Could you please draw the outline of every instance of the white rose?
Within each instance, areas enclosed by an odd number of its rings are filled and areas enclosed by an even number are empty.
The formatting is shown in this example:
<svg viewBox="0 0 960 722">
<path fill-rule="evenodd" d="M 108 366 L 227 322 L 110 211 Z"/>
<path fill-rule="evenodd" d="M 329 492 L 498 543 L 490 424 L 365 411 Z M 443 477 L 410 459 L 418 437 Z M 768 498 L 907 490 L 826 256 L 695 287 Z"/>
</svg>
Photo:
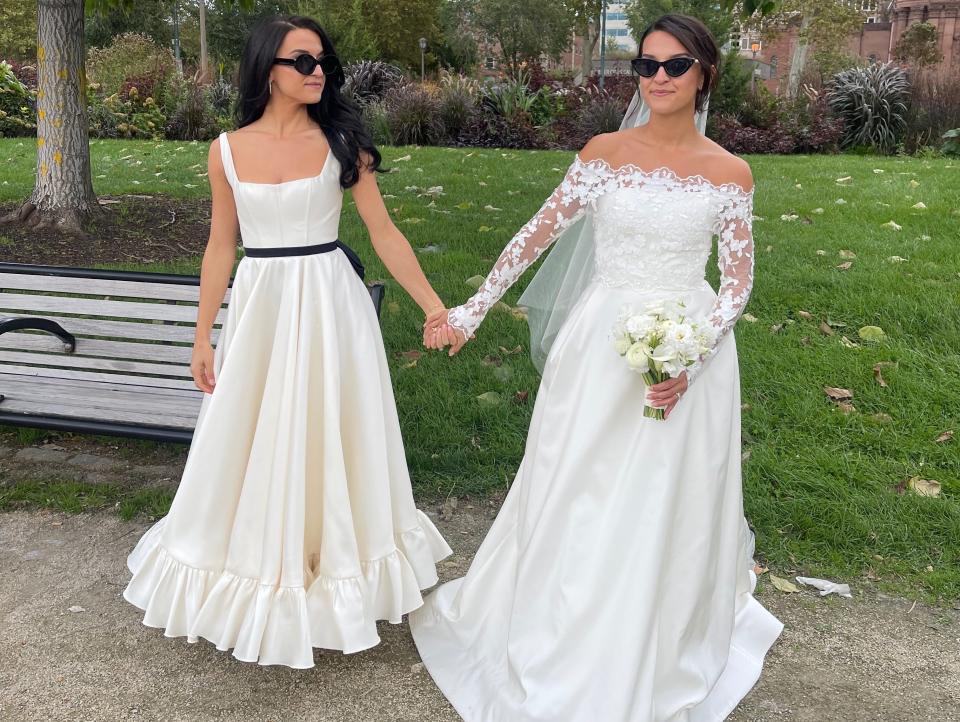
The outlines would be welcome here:
<svg viewBox="0 0 960 722">
<path fill-rule="evenodd" d="M 640 373 L 646 373 L 649 369 L 649 355 L 648 357 L 649 348 L 643 344 L 638 342 L 631 345 L 625 354 L 626 362 L 631 369 Z"/>
<path fill-rule="evenodd" d="M 622 356 L 627 353 L 627 351 L 633 344 L 631 338 L 625 333 L 614 338 L 614 347 L 618 354 Z"/>
</svg>

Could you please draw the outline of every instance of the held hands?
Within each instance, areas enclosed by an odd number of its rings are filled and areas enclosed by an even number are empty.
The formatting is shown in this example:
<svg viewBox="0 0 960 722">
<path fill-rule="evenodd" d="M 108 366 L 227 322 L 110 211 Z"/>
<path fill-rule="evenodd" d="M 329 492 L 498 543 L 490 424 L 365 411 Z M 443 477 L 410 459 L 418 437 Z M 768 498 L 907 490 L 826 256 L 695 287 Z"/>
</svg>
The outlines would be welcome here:
<svg viewBox="0 0 960 722">
<path fill-rule="evenodd" d="M 428 314 L 424 326 L 424 332 L 423 343 L 426 348 L 439 350 L 449 346 L 448 356 L 452 356 L 459 352 L 468 340 L 463 333 L 449 324 L 448 319 L 449 310 L 442 308 Z"/>
<path fill-rule="evenodd" d="M 680 375 L 649 387 L 647 394 L 647 402 L 650 406 L 664 409 L 664 419 L 668 418 L 674 408 L 688 388 L 687 372 L 683 371 Z"/>
</svg>

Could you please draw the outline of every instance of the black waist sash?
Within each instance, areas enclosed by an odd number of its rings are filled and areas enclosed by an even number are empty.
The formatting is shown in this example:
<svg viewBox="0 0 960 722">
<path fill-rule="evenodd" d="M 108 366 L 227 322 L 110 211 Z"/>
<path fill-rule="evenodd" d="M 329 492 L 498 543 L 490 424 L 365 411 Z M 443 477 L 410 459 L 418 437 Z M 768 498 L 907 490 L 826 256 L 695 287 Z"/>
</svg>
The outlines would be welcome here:
<svg viewBox="0 0 960 722">
<path fill-rule="evenodd" d="M 245 255 L 254 258 L 294 257 L 332 252 L 339 249 L 343 252 L 361 280 L 364 279 L 365 270 L 359 257 L 352 249 L 338 239 L 334 242 L 305 246 L 258 248 L 244 248 Z"/>
</svg>

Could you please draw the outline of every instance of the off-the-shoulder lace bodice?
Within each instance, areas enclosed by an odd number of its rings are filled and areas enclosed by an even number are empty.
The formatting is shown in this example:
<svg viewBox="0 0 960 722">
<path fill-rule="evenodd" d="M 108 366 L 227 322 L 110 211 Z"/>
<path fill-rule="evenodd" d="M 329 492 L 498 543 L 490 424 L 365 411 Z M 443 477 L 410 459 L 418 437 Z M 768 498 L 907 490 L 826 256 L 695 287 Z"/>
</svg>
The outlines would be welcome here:
<svg viewBox="0 0 960 722">
<path fill-rule="evenodd" d="M 602 158 L 585 162 L 577 156 L 562 181 L 535 216 L 510 241 L 477 293 L 462 306 L 450 310 L 449 323 L 470 337 L 489 310 L 530 265 L 551 245 L 563 230 L 591 210 L 596 250 L 596 281 L 609 286 L 682 293 L 703 286 L 705 267 L 714 237 L 718 237 L 718 260 L 721 276 L 718 298 L 707 321 L 718 329 L 718 343 L 740 317 L 752 289 L 753 274 L 752 205 L 753 194 L 734 184 L 717 185 L 701 176 L 680 177 L 667 167 L 649 171 L 630 165 L 613 168 Z M 687 371 L 692 380 L 700 364 Z"/>
</svg>

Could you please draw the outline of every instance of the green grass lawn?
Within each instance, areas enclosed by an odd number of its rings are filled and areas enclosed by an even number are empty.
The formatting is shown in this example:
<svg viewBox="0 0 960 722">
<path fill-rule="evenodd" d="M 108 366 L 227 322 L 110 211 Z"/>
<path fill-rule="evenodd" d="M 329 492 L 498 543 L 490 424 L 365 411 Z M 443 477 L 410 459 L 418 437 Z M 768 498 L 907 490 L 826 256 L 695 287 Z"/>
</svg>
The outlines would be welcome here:
<svg viewBox="0 0 960 722">
<path fill-rule="evenodd" d="M 746 514 L 757 531 L 757 552 L 777 568 L 848 580 L 864 575 L 898 587 L 951 598 L 960 596 L 960 440 L 936 441 L 941 432 L 960 429 L 960 200 L 955 189 L 960 160 L 839 156 L 750 158 L 757 184 L 755 235 L 757 250 L 756 285 L 746 318 L 736 327 L 743 382 Z M 527 358 L 527 325 L 506 311 L 493 311 L 473 342 L 454 360 L 440 354 L 401 355 L 419 349 L 420 312 L 392 281 L 382 321 L 412 475 L 421 495 L 481 493 L 506 486 L 520 461 L 538 378 Z M 486 272 L 504 244 L 538 207 L 562 176 L 572 153 L 430 148 L 386 148 L 385 164 L 396 171 L 380 178 L 393 217 L 416 248 L 425 271 L 445 301 L 459 304 L 472 292 L 465 279 Z M 204 144 L 98 141 L 92 147 L 95 187 L 103 194 L 160 193 L 190 198 L 206 195 Z M 31 187 L 33 156 L 29 141 L 0 139 L 0 202 L 24 197 Z M 340 236 L 362 254 L 371 279 L 385 277 L 354 210 L 348 206 Z M 896 485 L 913 476 L 940 481 L 943 491 L 937 499 L 896 492 Z M 845 414 L 824 395 L 824 386 L 849 388 L 855 410 Z M 879 325 L 887 334 L 881 342 L 861 341 L 858 328 Z M 486 406 L 475 397 L 496 390 L 506 402 Z M 530 273 L 504 299 L 513 306 Z M 530 391 L 530 404 L 510 402 L 517 391 Z M 185 259 L 176 270 L 196 269 L 198 259 Z M 877 363 L 885 384 L 874 376 Z"/>
</svg>

